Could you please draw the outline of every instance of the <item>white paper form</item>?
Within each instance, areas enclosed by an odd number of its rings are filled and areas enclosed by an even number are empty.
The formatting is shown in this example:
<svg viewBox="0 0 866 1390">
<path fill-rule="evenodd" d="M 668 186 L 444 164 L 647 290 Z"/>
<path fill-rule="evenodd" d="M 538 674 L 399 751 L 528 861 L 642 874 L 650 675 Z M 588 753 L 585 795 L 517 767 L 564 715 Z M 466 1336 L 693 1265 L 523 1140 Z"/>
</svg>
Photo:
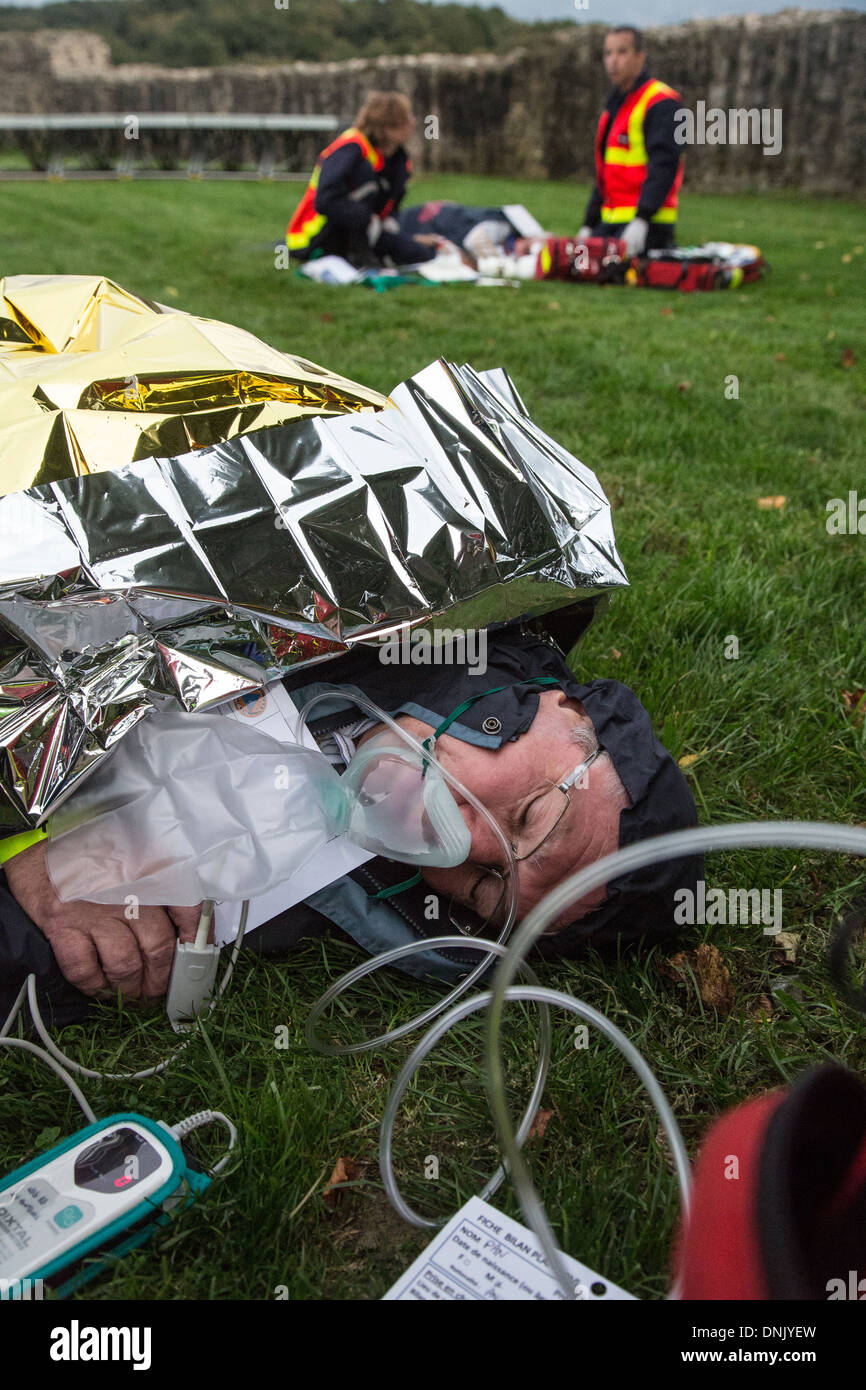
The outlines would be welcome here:
<svg viewBox="0 0 866 1390">
<path fill-rule="evenodd" d="M 342 877 L 373 856 L 342 836 L 328 842 L 286 882 L 251 900 L 246 930 L 250 931 L 330 883 Z M 251 723 L 271 737 L 284 743 L 298 741 L 299 711 L 278 679 L 264 688 L 220 706 L 217 712 L 224 716 Z M 233 941 L 237 934 L 241 909 L 241 903 L 218 903 L 215 913 L 215 940 L 218 946 Z M 317 746 L 311 734 L 305 732 L 304 743 L 313 748 Z"/>
<path fill-rule="evenodd" d="M 384 1297 L 384 1301 L 566 1301 L 533 1232 L 475 1196 L 462 1207 Z M 577 1298 L 590 1302 L 633 1301 L 635 1297 L 564 1253 L 564 1266 L 575 1281 Z"/>
</svg>

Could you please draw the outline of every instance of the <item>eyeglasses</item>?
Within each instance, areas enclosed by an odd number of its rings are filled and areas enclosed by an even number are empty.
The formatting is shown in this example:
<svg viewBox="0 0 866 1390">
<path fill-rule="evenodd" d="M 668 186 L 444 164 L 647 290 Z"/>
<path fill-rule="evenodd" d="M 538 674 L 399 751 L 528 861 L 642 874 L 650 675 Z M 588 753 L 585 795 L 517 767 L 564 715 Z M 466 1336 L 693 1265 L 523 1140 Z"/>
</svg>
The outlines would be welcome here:
<svg viewBox="0 0 866 1390">
<path fill-rule="evenodd" d="M 587 787 L 586 773 L 603 750 L 597 747 L 571 774 L 534 799 L 524 812 L 520 838 L 533 844 L 533 848 L 519 854 L 517 845 L 512 844 L 515 861 L 519 863 L 531 858 L 552 835 L 569 809 L 571 790 Z M 472 889 L 474 909 L 452 897 L 448 900 L 448 914 L 450 922 L 459 932 L 469 935 L 476 934 L 489 924 L 495 923 L 505 900 L 507 876 L 491 865 L 483 868 Z"/>
<path fill-rule="evenodd" d="M 569 776 L 533 800 L 524 812 L 521 828 L 521 838 L 533 843 L 533 848 L 523 853 L 518 853 L 518 846 L 512 843 L 512 849 L 516 861 L 521 862 L 533 856 L 553 833 L 570 806 L 570 792 L 572 788 L 585 788 L 587 784 L 586 777 L 589 768 L 603 751 L 597 747 L 586 759 L 579 764 Z"/>
</svg>

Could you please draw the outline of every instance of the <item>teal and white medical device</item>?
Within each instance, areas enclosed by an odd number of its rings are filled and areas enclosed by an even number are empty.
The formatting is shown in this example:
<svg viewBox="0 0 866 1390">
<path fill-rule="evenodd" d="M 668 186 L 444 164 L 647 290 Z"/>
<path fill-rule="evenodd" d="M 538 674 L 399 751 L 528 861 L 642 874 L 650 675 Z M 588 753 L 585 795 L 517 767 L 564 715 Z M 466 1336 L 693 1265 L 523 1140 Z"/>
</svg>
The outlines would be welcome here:
<svg viewBox="0 0 866 1390">
<path fill-rule="evenodd" d="M 134 1113 L 119 1113 L 91 1124 L 11 1173 L 0 1189 L 0 1299 L 22 1298 L 36 1281 L 52 1282 L 62 1298 L 102 1271 L 108 1263 L 140 1245 L 169 1220 L 172 1209 L 187 1206 L 212 1183 L 182 1146 L 181 1140 L 190 1130 L 217 1118 L 225 1123 L 235 1139 L 234 1126 L 217 1112 L 204 1111 L 173 1127 Z M 93 1262 L 81 1263 L 92 1254 Z"/>
</svg>

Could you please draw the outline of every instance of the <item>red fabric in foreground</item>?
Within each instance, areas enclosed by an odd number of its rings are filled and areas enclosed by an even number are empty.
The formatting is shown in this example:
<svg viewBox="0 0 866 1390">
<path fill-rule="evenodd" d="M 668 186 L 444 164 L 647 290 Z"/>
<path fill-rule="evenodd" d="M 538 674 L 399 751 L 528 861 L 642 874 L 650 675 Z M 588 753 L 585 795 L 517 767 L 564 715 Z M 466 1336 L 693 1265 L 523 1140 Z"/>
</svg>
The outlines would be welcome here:
<svg viewBox="0 0 866 1390">
<path fill-rule="evenodd" d="M 767 1300 L 768 1292 L 760 1256 L 755 1216 L 758 1168 L 765 1132 L 772 1115 L 785 1098 L 785 1093 L 777 1090 L 724 1114 L 711 1128 L 700 1153 L 696 1169 L 692 1211 L 687 1230 L 679 1232 L 675 1250 L 675 1266 L 682 1300 Z M 725 1176 L 736 1170 L 738 1177 Z"/>
</svg>

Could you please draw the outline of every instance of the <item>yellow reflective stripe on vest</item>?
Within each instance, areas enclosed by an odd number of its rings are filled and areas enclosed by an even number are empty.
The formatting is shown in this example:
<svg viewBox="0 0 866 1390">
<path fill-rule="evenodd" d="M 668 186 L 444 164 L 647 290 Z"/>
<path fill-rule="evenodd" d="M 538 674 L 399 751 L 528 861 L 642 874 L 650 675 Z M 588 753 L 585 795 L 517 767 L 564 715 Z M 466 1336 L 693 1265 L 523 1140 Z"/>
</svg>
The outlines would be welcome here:
<svg viewBox="0 0 866 1390">
<path fill-rule="evenodd" d="M 305 249 L 324 226 L 327 219 L 323 214 L 316 214 L 305 225 L 303 231 L 298 233 L 288 233 L 286 239 L 289 250 L 296 250 Z"/>
<path fill-rule="evenodd" d="M 637 102 L 629 116 L 628 125 L 629 149 L 621 148 L 617 146 L 606 146 L 604 152 L 604 162 L 619 166 L 638 167 L 648 163 L 644 137 L 644 124 L 647 106 L 650 100 L 659 95 L 675 97 L 674 91 L 664 83 L 654 81 L 649 83 L 646 89 Z"/>
<path fill-rule="evenodd" d="M 613 207 L 603 206 L 601 212 L 601 222 L 613 224 L 624 223 L 633 219 L 637 214 L 637 203 L 630 205 Z M 672 207 L 662 207 L 650 220 L 654 223 L 674 223 L 677 219 L 677 209 Z"/>
</svg>

